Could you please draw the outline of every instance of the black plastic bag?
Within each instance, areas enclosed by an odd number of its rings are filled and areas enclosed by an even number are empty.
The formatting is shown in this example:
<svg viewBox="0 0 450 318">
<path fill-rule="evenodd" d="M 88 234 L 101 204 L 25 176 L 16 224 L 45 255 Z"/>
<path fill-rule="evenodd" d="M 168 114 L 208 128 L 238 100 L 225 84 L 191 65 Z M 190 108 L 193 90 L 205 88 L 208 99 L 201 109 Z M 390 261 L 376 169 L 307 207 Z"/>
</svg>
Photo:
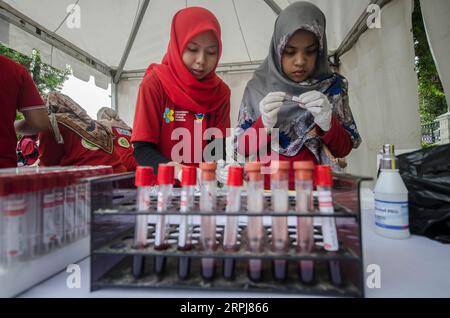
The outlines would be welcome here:
<svg viewBox="0 0 450 318">
<path fill-rule="evenodd" d="M 425 236 L 443 243 L 450 243 L 450 144 L 419 150 L 398 156 L 399 167 L 400 173 L 409 191 L 409 215 L 410 229 L 411 233 Z"/>
</svg>

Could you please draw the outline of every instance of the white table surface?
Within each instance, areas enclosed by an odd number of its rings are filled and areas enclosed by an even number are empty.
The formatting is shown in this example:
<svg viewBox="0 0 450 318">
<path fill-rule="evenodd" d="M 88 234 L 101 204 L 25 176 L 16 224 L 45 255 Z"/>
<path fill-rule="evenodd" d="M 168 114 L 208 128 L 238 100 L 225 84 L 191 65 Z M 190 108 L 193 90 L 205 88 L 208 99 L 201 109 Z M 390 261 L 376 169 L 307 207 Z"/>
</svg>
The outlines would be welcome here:
<svg viewBox="0 0 450 318">
<path fill-rule="evenodd" d="M 373 193 L 368 189 L 363 189 L 363 201 L 362 222 L 364 262 L 366 269 L 369 264 L 378 264 L 381 269 L 381 288 L 375 289 L 365 288 L 366 297 L 450 297 L 450 245 L 445 245 L 423 237 L 414 235 L 405 240 L 395 240 L 382 237 L 374 233 L 373 218 Z M 93 298 L 112 297 L 162 297 L 167 298 L 174 297 L 178 298 L 215 297 L 227 298 L 231 297 L 240 298 L 259 298 L 286 297 L 291 296 L 282 294 L 222 292 L 207 290 L 203 291 L 158 289 L 103 289 L 90 293 L 89 288 L 89 257 L 79 262 L 81 270 L 81 289 L 68 289 L 66 281 L 70 274 L 63 271 L 20 295 L 20 297 L 89 297 Z M 364 275 L 367 279 L 369 273 Z"/>
</svg>

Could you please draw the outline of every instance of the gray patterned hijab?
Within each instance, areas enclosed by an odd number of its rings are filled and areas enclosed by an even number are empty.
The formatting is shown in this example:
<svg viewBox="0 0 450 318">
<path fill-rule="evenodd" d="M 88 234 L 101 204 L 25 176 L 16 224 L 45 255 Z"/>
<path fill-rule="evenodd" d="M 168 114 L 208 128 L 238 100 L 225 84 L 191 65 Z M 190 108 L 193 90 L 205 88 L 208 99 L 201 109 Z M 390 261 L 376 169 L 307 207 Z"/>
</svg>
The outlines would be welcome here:
<svg viewBox="0 0 450 318">
<path fill-rule="evenodd" d="M 326 20 L 322 11 L 312 3 L 306 2 L 295 2 L 283 10 L 277 18 L 268 56 L 256 71 L 246 87 L 240 109 L 236 134 L 239 135 L 252 125 L 260 115 L 259 108 L 259 102 L 270 92 L 281 91 L 291 95 L 298 96 L 308 91 L 317 90 L 328 96 L 334 112 L 338 119 L 349 133 L 352 139 L 354 148 L 358 146 L 361 140 L 352 116 L 348 103 L 346 79 L 337 73 L 333 73 L 329 66 L 326 33 Z M 278 153 L 285 156 L 295 156 L 304 145 L 310 149 L 320 163 L 321 161 L 321 139 L 310 132 L 314 125 L 314 119 L 311 113 L 301 108 L 294 101 L 284 101 L 278 115 L 278 121 L 276 125 L 280 132 Z M 319 48 L 315 70 L 312 76 L 304 81 L 297 83 L 289 79 L 282 71 L 281 60 L 284 49 L 290 38 L 298 30 L 303 30 L 311 32 L 317 37 Z"/>
</svg>

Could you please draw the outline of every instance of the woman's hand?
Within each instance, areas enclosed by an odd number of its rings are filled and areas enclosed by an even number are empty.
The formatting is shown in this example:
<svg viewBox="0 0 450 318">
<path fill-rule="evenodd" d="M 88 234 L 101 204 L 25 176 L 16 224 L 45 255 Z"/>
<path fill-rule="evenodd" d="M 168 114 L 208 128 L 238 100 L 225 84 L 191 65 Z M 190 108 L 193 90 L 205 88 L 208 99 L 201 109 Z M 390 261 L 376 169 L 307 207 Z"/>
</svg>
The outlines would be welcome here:
<svg viewBox="0 0 450 318">
<path fill-rule="evenodd" d="M 218 181 L 224 185 L 227 184 L 228 176 L 228 171 L 230 164 L 227 164 L 223 159 L 219 159 L 217 163 L 216 177 L 217 181 Z"/>
<path fill-rule="evenodd" d="M 172 162 L 167 163 L 175 167 L 174 173 L 175 179 L 179 180 L 181 183 L 182 175 L 182 170 L 185 165 L 175 162 L 172 161 Z M 199 191 L 200 187 L 201 179 L 201 169 L 197 168 L 196 169 L 196 183 L 195 187 L 196 191 Z"/>
<path fill-rule="evenodd" d="M 180 181 L 181 181 L 181 174 L 183 165 L 179 163 L 173 161 L 169 162 L 166 164 L 174 166 L 174 178 Z"/>
<path fill-rule="evenodd" d="M 318 91 L 311 91 L 303 94 L 299 96 L 299 106 L 309 111 L 314 117 L 314 121 L 325 133 L 330 129 L 331 123 L 332 112 L 331 105 L 328 100 L 327 96 Z"/>
<path fill-rule="evenodd" d="M 267 133 L 270 133 L 272 129 L 275 125 L 277 121 L 277 115 L 279 111 L 283 101 L 287 93 L 281 92 L 271 92 L 264 97 L 260 102 L 259 107 L 260 112 L 262 121 Z"/>
</svg>

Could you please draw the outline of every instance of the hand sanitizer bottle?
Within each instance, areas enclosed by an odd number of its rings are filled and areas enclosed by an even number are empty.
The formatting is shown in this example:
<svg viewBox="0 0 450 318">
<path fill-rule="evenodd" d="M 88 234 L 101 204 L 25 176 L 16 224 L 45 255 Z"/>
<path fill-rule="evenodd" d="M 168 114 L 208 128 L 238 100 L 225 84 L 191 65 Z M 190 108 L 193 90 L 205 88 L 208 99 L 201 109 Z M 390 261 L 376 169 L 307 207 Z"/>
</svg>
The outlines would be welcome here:
<svg viewBox="0 0 450 318">
<path fill-rule="evenodd" d="M 410 237 L 408 214 L 408 191 L 399 173 L 397 162 L 394 152 L 394 145 L 390 144 L 383 145 L 384 154 L 381 160 L 380 167 L 380 174 L 374 189 L 375 205 L 375 229 L 378 234 L 385 237 L 399 239 L 404 239 Z"/>
</svg>

